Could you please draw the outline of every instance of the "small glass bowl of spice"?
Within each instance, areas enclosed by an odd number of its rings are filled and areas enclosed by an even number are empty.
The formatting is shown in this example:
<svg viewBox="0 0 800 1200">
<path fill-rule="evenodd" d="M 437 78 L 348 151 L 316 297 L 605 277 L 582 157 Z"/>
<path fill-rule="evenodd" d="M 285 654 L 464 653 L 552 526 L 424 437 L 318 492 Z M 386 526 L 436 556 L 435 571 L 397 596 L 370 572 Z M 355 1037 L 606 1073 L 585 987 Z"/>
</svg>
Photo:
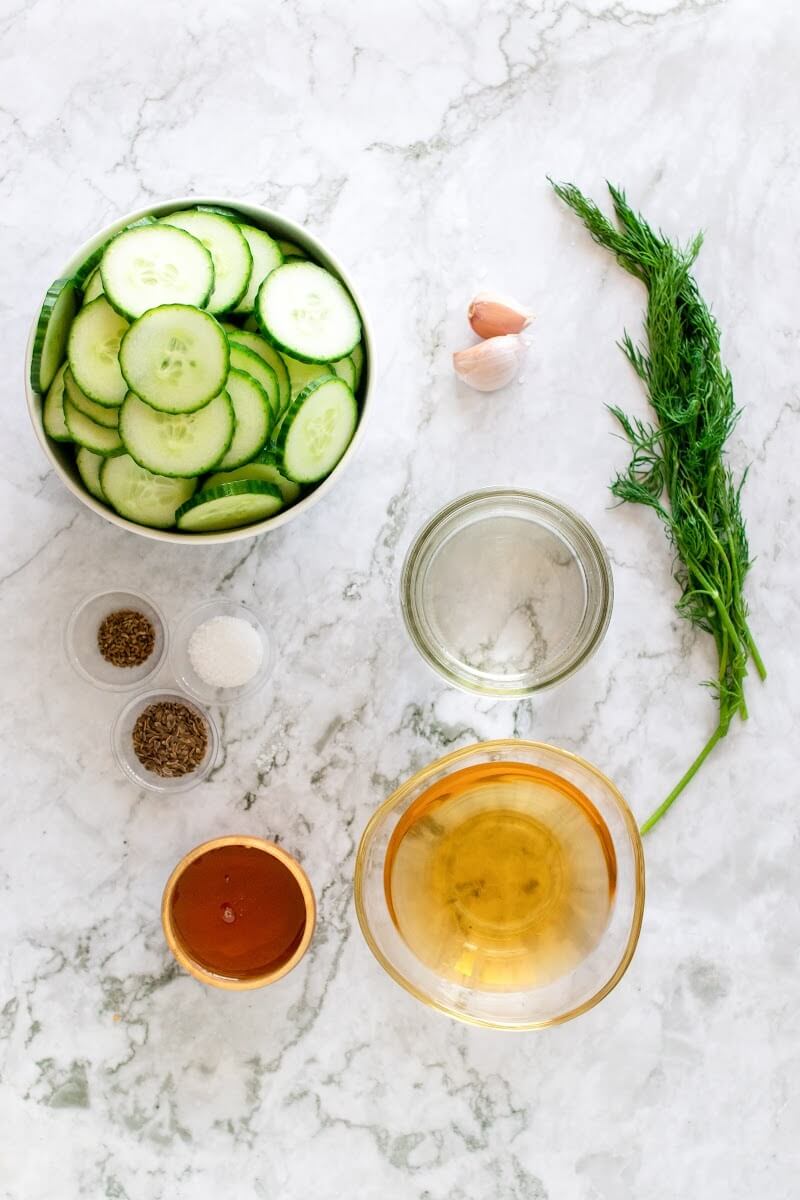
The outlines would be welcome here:
<svg viewBox="0 0 800 1200">
<path fill-rule="evenodd" d="M 216 600 L 202 604 L 185 615 L 175 627 L 170 658 L 172 670 L 179 685 L 198 700 L 219 705 L 225 705 L 252 695 L 264 685 L 273 670 L 274 658 L 272 645 L 261 622 L 245 605 L 234 601 Z"/>
<path fill-rule="evenodd" d="M 166 623 L 159 609 L 149 597 L 132 590 L 107 590 L 87 596 L 74 608 L 67 625 L 65 635 L 65 650 L 71 665 L 82 678 L 94 685 L 111 691 L 122 691 L 140 687 L 158 672 L 166 656 L 168 639 Z"/>
<path fill-rule="evenodd" d="M 136 696 L 121 710 L 112 729 L 112 748 L 118 764 L 131 781 L 138 785 L 160 793 L 185 791 L 191 789 L 208 776 L 216 760 L 219 744 L 218 732 L 210 716 L 189 697 L 177 691 L 151 690 Z"/>
</svg>

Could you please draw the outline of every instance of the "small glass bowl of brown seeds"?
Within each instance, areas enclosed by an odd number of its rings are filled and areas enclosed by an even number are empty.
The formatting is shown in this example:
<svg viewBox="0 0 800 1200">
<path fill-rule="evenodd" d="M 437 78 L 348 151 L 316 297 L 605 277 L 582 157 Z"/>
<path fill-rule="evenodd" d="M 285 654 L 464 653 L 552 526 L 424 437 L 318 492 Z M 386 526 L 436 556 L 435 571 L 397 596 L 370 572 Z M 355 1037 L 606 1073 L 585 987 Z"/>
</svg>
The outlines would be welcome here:
<svg viewBox="0 0 800 1200">
<path fill-rule="evenodd" d="M 216 761 L 219 745 L 218 732 L 209 714 L 191 698 L 177 690 L 155 689 L 138 694 L 128 702 L 119 714 L 112 729 L 112 749 L 117 763 L 126 776 L 137 785 L 159 793 L 183 792 L 191 789 L 208 776 Z"/>
<path fill-rule="evenodd" d="M 106 590 L 86 596 L 71 613 L 65 632 L 65 648 L 70 664 L 83 679 L 98 687 L 114 691 L 124 691 L 140 687 L 153 677 L 166 660 L 168 636 L 166 622 L 156 604 L 144 594 L 131 590 Z"/>
</svg>

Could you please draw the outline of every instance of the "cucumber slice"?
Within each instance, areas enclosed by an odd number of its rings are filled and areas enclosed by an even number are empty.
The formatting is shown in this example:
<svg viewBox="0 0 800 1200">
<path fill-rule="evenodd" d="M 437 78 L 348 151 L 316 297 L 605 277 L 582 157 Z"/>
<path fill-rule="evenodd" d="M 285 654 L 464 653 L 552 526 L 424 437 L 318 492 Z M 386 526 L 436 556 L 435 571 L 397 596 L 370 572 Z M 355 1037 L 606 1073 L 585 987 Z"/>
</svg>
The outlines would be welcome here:
<svg viewBox="0 0 800 1200">
<path fill-rule="evenodd" d="M 308 259 L 308 256 L 304 249 L 297 244 L 286 240 L 278 240 L 277 243 L 284 257 L 289 257 L 303 259 Z"/>
<path fill-rule="evenodd" d="M 67 364 L 63 363 L 52 382 L 43 405 L 42 416 L 43 427 L 47 435 L 55 441 L 68 442 L 72 440 L 64 418 L 64 395 L 65 391 L 64 378 L 67 368 Z"/>
<path fill-rule="evenodd" d="M 276 461 L 268 461 L 267 456 L 273 452 L 265 452 L 254 461 L 230 471 L 217 472 L 207 478 L 204 483 L 204 489 L 212 488 L 242 480 L 259 480 L 274 484 L 281 493 L 285 506 L 293 504 L 301 494 L 301 486 L 283 476 Z"/>
<path fill-rule="evenodd" d="M 103 285 L 99 267 L 95 267 L 86 280 L 82 290 L 84 306 L 103 294 Z"/>
<path fill-rule="evenodd" d="M 273 484 L 257 480 L 240 480 L 240 481 L 202 490 L 180 507 L 176 515 L 178 528 L 188 532 L 200 532 L 227 529 L 263 520 L 279 511 L 283 504 L 279 489 Z"/>
<path fill-rule="evenodd" d="M 232 341 L 230 345 L 230 366 L 246 373 L 256 381 L 264 390 L 271 412 L 271 426 L 276 421 L 280 411 L 280 406 L 277 376 L 273 368 L 268 365 L 266 361 L 254 352 Z"/>
<path fill-rule="evenodd" d="M 127 318 L 135 319 L 148 310 L 161 305 L 178 303 L 204 306 L 214 286 L 214 269 L 211 256 L 205 246 L 187 232 L 156 221 L 128 229 L 117 235 L 106 247 L 100 266 L 103 288 L 110 303 Z"/>
<path fill-rule="evenodd" d="M 198 204 L 194 206 L 196 211 L 215 214 L 223 217 L 236 223 L 241 224 L 244 220 L 243 215 L 230 208 L 219 206 L 202 204 Z"/>
<path fill-rule="evenodd" d="M 73 275 L 73 279 L 76 285 L 84 294 L 84 302 L 86 297 L 86 287 L 89 277 L 93 275 L 100 263 L 106 248 L 113 239 L 109 239 L 90 253 Z M 125 230 L 136 228 L 143 225 L 156 224 L 156 218 L 151 215 L 147 215 L 125 226 Z"/>
<path fill-rule="evenodd" d="M 194 209 L 171 214 L 160 219 L 163 225 L 183 230 L 202 243 L 210 254 L 214 270 L 214 286 L 204 305 L 211 313 L 219 313 L 235 308 L 247 290 L 253 263 L 252 254 L 239 226 L 227 217 L 206 211 Z"/>
<path fill-rule="evenodd" d="M 343 379 L 354 392 L 356 388 L 356 379 L 357 375 L 355 365 L 351 356 L 330 363 L 330 367 L 337 376 Z"/>
<path fill-rule="evenodd" d="M 229 373 L 226 388 L 232 404 L 235 418 L 235 432 L 229 448 L 219 463 L 220 470 L 229 470 L 248 462 L 263 448 L 268 438 L 272 424 L 272 412 L 264 391 L 254 378 L 242 371 L 232 368 Z"/>
<path fill-rule="evenodd" d="M 42 394 L 48 391 L 63 360 L 71 324 L 77 309 L 77 298 L 75 285 L 71 279 L 59 279 L 54 282 L 47 291 L 39 316 L 34 339 L 30 375 L 31 384 L 34 390 Z"/>
<path fill-rule="evenodd" d="M 279 352 L 257 333 L 242 329 L 229 331 L 227 335 L 230 343 L 238 345 L 260 356 L 276 374 L 278 386 L 279 411 L 283 409 L 289 404 L 291 396 L 290 380 L 286 364 Z"/>
<path fill-rule="evenodd" d="M 100 469 L 105 462 L 116 462 L 121 461 L 123 456 L 108 459 L 89 450 L 84 447 L 79 447 L 76 454 L 76 464 L 79 474 L 84 485 L 91 495 L 102 502 L 107 502 L 100 480 Z"/>
<path fill-rule="evenodd" d="M 326 364 L 301 362 L 284 354 L 282 356 L 288 372 L 290 384 L 290 403 L 294 401 L 301 392 L 312 382 L 321 378 L 325 378 L 334 374 L 330 365 Z"/>
<path fill-rule="evenodd" d="M 74 284 L 81 290 L 85 297 L 87 283 L 98 267 L 107 243 L 106 243 L 92 251 L 89 255 L 77 269 L 72 276 Z"/>
<path fill-rule="evenodd" d="M 169 414 L 155 410 L 133 393 L 128 393 L 120 413 L 120 433 L 126 451 L 139 465 L 156 474 L 169 477 L 191 478 L 212 470 L 221 460 L 231 443 L 234 433 L 234 416 L 232 404 L 226 392 L 222 392 L 201 409 L 191 413 Z"/>
<path fill-rule="evenodd" d="M 122 341 L 119 357 L 120 367 L 130 389 L 154 409 L 173 414 L 199 410 L 224 389 L 229 363 L 229 345 L 224 331 L 210 313 L 191 306 L 174 304 L 160 306 L 145 313 L 131 325 Z"/>
<path fill-rule="evenodd" d="M 276 242 L 263 230 L 241 224 L 239 228 L 249 246 L 252 257 L 252 269 L 248 285 L 244 294 L 235 307 L 236 312 L 249 313 L 253 311 L 258 290 L 262 282 L 270 272 L 282 264 L 283 256 Z"/>
<path fill-rule="evenodd" d="M 119 417 L 119 409 L 100 405 L 87 397 L 77 385 L 71 372 L 67 366 L 64 376 L 64 395 L 74 407 L 97 424 L 110 429 L 118 429 Z"/>
<path fill-rule="evenodd" d="M 67 427 L 73 441 L 89 450 L 103 456 L 115 455 L 123 452 L 123 445 L 118 430 L 107 428 L 98 424 L 75 407 L 65 395 L 64 404 L 64 414 Z"/>
<path fill-rule="evenodd" d="M 354 365 L 356 373 L 356 378 L 354 391 L 357 389 L 360 383 L 363 370 L 364 356 L 363 343 L 359 342 L 354 348 L 349 357 L 350 357 Z"/>
<path fill-rule="evenodd" d="M 294 401 L 282 422 L 278 442 L 283 471 L 287 477 L 298 483 L 317 483 L 330 474 L 343 455 L 354 434 L 358 418 L 357 406 L 352 391 L 343 380 L 333 376 L 312 382 Z"/>
<path fill-rule="evenodd" d="M 165 529 L 174 526 L 177 509 L 193 495 L 197 484 L 196 478 L 172 478 L 154 474 L 138 465 L 128 454 L 105 461 L 100 474 L 100 483 L 108 501 L 120 515 L 141 525 Z"/>
<path fill-rule="evenodd" d="M 341 282 L 328 271 L 310 262 L 293 262 L 279 267 L 270 273 L 260 287 L 256 301 L 255 314 L 265 336 L 280 350 L 299 360 L 309 362 L 327 362 L 346 357 L 361 338 L 361 322 L 353 300 Z"/>
<path fill-rule="evenodd" d="M 254 314 L 250 313 L 244 320 L 242 328 L 248 332 L 260 335 L 260 327 Z"/>
<path fill-rule="evenodd" d="M 67 350 L 69 366 L 76 383 L 86 396 L 98 403 L 110 407 L 118 407 L 123 401 L 127 388 L 119 366 L 118 356 L 121 339 L 129 327 L 128 322 L 113 309 L 103 295 L 81 309 L 73 322 L 69 335 Z"/>
</svg>

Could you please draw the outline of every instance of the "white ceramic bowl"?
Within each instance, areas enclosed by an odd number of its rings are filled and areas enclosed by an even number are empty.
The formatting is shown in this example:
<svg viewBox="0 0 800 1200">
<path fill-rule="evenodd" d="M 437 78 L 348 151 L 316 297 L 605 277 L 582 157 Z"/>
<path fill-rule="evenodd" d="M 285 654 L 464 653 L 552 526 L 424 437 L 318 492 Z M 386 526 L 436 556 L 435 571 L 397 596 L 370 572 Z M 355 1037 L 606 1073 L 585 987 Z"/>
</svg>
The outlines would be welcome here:
<svg viewBox="0 0 800 1200">
<path fill-rule="evenodd" d="M 158 216 L 200 203 L 235 209 L 255 225 L 262 227 L 277 239 L 295 242 L 340 278 L 353 296 L 361 316 L 363 328 L 364 363 L 360 393 L 360 420 L 354 436 L 344 455 L 331 474 L 312 492 L 294 505 L 266 520 L 232 530 L 193 534 L 149 528 L 127 520 L 99 502 L 86 491 L 75 466 L 73 449 L 70 445 L 51 441 L 44 432 L 42 420 L 42 398 L 30 385 L 30 370 L 34 337 L 39 311 L 37 307 L 26 351 L 24 380 L 28 406 L 34 429 L 44 452 L 64 484 L 84 505 L 115 526 L 161 542 L 207 545 L 242 540 L 282 526 L 309 509 L 327 494 L 352 458 L 363 436 L 372 394 L 374 377 L 374 345 L 363 302 L 349 277 L 338 262 L 324 246 L 301 226 L 271 210 L 229 197 L 190 196 L 170 199 L 124 214 L 84 243 L 53 278 L 71 276 L 92 252 L 131 222 L 150 214 Z"/>
</svg>

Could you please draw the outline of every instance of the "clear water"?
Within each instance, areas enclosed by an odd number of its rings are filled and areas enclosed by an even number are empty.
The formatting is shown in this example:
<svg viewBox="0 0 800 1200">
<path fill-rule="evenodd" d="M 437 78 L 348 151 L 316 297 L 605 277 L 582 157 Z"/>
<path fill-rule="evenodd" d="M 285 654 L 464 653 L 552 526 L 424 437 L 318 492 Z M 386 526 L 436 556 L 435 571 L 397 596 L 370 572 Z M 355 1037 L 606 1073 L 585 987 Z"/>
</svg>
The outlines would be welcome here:
<svg viewBox="0 0 800 1200">
<path fill-rule="evenodd" d="M 586 615 L 587 589 L 583 569 L 569 545 L 551 528 L 527 517 L 504 514 L 478 518 L 454 531 L 432 555 L 424 575 L 422 598 L 431 638 L 452 662 L 485 679 L 520 680 L 549 675 L 568 656 Z"/>
</svg>

